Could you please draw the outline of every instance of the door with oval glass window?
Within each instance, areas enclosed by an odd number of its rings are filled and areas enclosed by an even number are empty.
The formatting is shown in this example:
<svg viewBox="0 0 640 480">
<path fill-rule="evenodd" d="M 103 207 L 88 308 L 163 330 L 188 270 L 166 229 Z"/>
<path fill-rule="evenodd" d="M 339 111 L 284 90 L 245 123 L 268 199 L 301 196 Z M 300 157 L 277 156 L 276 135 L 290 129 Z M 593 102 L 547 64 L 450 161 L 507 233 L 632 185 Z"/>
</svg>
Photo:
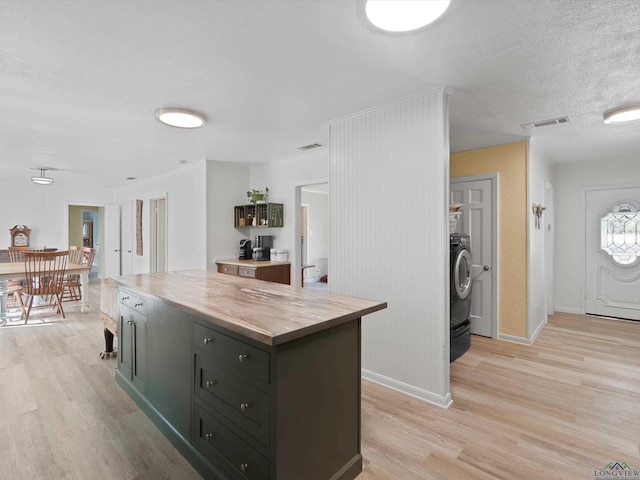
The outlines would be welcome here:
<svg viewBox="0 0 640 480">
<path fill-rule="evenodd" d="M 585 272 L 586 276 L 585 297 L 585 313 L 634 320 L 640 320 L 640 188 L 617 188 L 617 189 L 586 190 Z"/>
</svg>

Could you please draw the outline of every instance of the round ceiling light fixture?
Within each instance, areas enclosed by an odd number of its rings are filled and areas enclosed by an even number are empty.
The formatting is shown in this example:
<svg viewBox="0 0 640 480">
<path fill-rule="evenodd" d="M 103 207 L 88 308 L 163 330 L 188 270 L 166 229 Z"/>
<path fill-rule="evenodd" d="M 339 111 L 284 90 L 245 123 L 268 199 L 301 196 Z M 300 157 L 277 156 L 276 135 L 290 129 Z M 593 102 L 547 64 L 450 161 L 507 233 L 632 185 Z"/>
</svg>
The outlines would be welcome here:
<svg viewBox="0 0 640 480">
<path fill-rule="evenodd" d="M 443 15 L 449 6 L 452 0 L 367 0 L 365 8 L 366 16 L 373 25 L 383 30 L 394 32 L 406 32 L 419 29 L 433 22 Z"/>
<path fill-rule="evenodd" d="M 604 123 L 609 124 L 614 124 L 630 122 L 636 120 L 640 120 L 640 105 L 636 105 L 634 106 L 630 106 L 613 109 L 608 111 L 604 113 L 603 119 Z"/>
<path fill-rule="evenodd" d="M 193 110 L 182 108 L 172 108 L 161 108 L 155 111 L 155 116 L 157 120 L 164 124 L 179 128 L 192 129 L 202 127 L 206 122 L 206 116 L 199 112 Z"/>
</svg>

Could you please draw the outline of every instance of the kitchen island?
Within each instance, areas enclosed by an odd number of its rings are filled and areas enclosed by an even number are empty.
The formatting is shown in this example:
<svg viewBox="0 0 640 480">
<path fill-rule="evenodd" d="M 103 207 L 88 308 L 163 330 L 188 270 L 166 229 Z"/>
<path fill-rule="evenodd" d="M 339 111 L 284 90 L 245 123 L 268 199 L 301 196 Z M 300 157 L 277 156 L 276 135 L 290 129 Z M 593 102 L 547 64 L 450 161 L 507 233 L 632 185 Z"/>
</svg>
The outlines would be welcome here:
<svg viewBox="0 0 640 480">
<path fill-rule="evenodd" d="M 352 480 L 363 470 L 360 448 L 360 347 L 361 317 L 387 307 L 386 303 L 320 292 L 200 270 L 190 270 L 118 277 L 118 361 L 116 380 L 178 449 L 207 480 Z"/>
</svg>

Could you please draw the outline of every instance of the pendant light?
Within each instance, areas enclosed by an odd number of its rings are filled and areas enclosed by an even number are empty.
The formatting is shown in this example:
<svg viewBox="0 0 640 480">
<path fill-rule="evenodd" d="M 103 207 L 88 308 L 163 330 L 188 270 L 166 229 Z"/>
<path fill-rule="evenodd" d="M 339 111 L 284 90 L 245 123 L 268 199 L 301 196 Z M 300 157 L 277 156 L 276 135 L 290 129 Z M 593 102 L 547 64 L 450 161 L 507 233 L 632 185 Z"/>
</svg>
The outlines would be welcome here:
<svg viewBox="0 0 640 480">
<path fill-rule="evenodd" d="M 54 179 L 50 177 L 45 177 L 45 173 L 47 169 L 43 168 L 39 168 L 39 169 L 41 173 L 39 177 L 35 176 L 30 178 L 33 183 L 34 183 L 42 185 L 48 185 L 53 183 Z"/>
</svg>

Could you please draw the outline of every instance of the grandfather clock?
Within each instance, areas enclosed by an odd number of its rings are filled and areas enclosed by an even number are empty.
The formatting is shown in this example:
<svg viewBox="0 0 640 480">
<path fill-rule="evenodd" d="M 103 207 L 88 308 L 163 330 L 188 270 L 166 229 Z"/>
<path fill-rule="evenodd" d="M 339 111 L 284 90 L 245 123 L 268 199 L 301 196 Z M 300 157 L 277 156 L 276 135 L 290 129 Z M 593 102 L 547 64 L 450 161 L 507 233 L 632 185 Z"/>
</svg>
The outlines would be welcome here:
<svg viewBox="0 0 640 480">
<path fill-rule="evenodd" d="M 31 229 L 24 225 L 17 225 L 10 229 L 11 239 L 11 246 L 26 247 L 30 246 L 30 235 Z"/>
</svg>

